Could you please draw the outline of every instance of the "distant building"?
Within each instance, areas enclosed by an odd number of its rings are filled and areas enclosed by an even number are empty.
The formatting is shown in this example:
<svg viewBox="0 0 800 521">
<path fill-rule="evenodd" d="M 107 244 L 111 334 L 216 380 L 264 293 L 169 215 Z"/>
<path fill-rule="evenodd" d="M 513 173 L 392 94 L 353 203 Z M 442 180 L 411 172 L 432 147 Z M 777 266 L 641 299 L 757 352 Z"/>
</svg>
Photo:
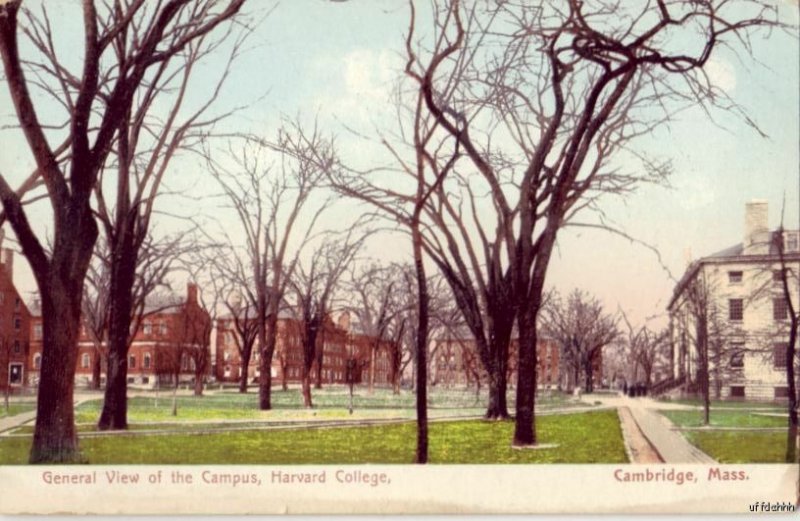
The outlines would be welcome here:
<svg viewBox="0 0 800 521">
<path fill-rule="evenodd" d="M 13 282 L 13 266 L 14 254 L 11 249 L 3 248 L 0 266 L 0 390 L 8 390 L 13 393 L 18 391 L 28 384 L 30 376 L 28 362 L 30 347 L 31 317 L 28 308 L 20 296 Z M 0 231 L 0 245 L 2 245 L 2 231 Z"/>
<path fill-rule="evenodd" d="M 788 389 L 785 375 L 789 320 L 787 304 L 782 288 L 782 276 L 776 239 L 783 242 L 792 295 L 798 296 L 797 275 L 800 271 L 800 232 L 794 230 L 784 231 L 782 238 L 768 228 L 768 204 L 764 201 L 753 201 L 746 204 L 744 242 L 692 262 L 676 287 L 668 307 L 670 317 L 673 382 L 687 392 L 697 392 L 699 379 L 698 335 L 697 304 L 704 300 L 706 316 L 709 352 L 709 372 L 712 397 L 731 398 L 775 399 L 786 398 Z"/>
<path fill-rule="evenodd" d="M 434 385 L 453 386 L 467 386 L 476 385 L 479 378 L 482 385 L 488 382 L 487 373 L 478 354 L 475 340 L 469 337 L 461 338 L 445 337 L 434 341 L 432 351 L 433 355 L 432 381 Z M 551 339 L 539 338 L 537 344 L 537 387 L 544 389 L 571 389 L 575 385 L 573 372 L 562 366 L 559 345 Z M 507 379 L 509 386 L 516 386 L 518 362 L 518 343 L 516 339 L 512 339 L 509 346 L 509 355 L 507 371 Z M 602 354 L 598 353 L 593 361 L 595 381 L 599 386 L 602 370 Z"/>
<path fill-rule="evenodd" d="M 147 312 L 136 333 L 128 354 L 128 384 L 153 388 L 158 380 L 162 383 L 173 382 L 177 373 L 179 379 L 186 381 L 194 379 L 198 360 L 197 353 L 203 349 L 210 349 L 211 320 L 209 314 L 199 305 L 197 285 L 189 283 L 185 300 L 161 305 L 149 304 Z M 87 386 L 91 384 L 96 373 L 94 364 L 99 364 L 100 385 L 104 385 L 106 380 L 106 360 L 107 346 L 105 342 L 95 343 L 84 325 L 82 324 L 78 341 L 78 355 L 75 377 L 76 385 Z M 31 384 L 38 384 L 41 363 L 43 318 L 37 301 L 32 305 L 33 315 L 30 321 L 31 342 L 28 363 Z M 205 375 L 210 376 L 211 363 L 209 359 Z"/>
<path fill-rule="evenodd" d="M 337 324 L 330 317 L 326 320 L 322 333 L 317 337 L 323 348 L 321 384 L 342 384 L 346 382 L 346 365 L 349 358 L 356 359 L 363 384 L 367 382 L 374 338 L 359 332 L 343 314 Z M 272 385 L 299 384 L 302 380 L 303 350 L 301 336 L 301 323 L 290 313 L 283 311 L 279 315 L 276 345 L 271 366 Z M 220 381 L 239 382 L 244 369 L 239 350 L 241 336 L 236 330 L 234 317 L 230 315 L 217 320 L 216 378 Z M 383 386 L 391 383 L 390 357 L 386 342 L 380 342 L 375 352 L 374 367 L 376 385 Z M 247 370 L 248 382 L 257 383 L 259 379 L 260 344 L 256 338 Z M 311 368 L 312 382 L 316 382 L 317 366 L 316 361 Z"/>
</svg>

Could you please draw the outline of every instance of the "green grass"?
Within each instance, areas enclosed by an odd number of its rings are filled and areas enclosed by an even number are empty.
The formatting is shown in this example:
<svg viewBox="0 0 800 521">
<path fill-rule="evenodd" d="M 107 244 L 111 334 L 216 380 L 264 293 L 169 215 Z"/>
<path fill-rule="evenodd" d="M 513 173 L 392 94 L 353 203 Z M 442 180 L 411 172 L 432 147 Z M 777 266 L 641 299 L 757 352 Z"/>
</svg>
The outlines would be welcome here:
<svg viewBox="0 0 800 521">
<path fill-rule="evenodd" d="M 735 427 L 748 428 L 785 427 L 787 424 L 787 419 L 779 416 L 767 416 L 750 411 L 728 410 L 717 410 L 711 409 L 710 414 L 710 427 Z M 665 410 L 660 412 L 678 426 L 683 427 L 698 427 L 702 426 L 703 414 L 703 410 L 684 411 L 686 410 Z"/>
<path fill-rule="evenodd" d="M 272 390 L 272 411 L 260 411 L 258 407 L 258 395 L 254 391 L 246 394 L 222 392 L 197 397 L 183 395 L 178 397 L 178 421 L 219 420 L 260 420 L 288 418 L 348 418 L 349 394 L 343 387 L 316 390 L 312 392 L 313 410 L 304 409 L 299 389 L 281 390 Z M 395 396 L 390 390 L 378 389 L 371 395 L 364 389 L 358 389 L 353 398 L 355 416 L 372 418 L 381 417 L 400 417 L 413 418 L 415 409 L 415 395 L 407 391 Z M 462 390 L 448 390 L 438 389 L 430 394 L 429 411 L 435 417 L 466 415 L 481 415 L 485 409 L 485 396 L 476 401 L 474 392 Z M 128 400 L 128 418 L 131 423 L 150 422 L 176 422 L 176 417 L 172 416 L 172 396 L 165 393 L 157 399 L 153 396 L 137 396 Z M 591 404 L 572 400 L 560 393 L 537 398 L 537 409 L 544 410 L 559 408 L 585 407 Z M 82 403 L 76 409 L 76 423 L 95 423 L 100 415 L 102 399 Z"/>
<path fill-rule="evenodd" d="M 765 409 L 772 409 L 786 411 L 786 401 L 758 401 L 736 400 L 712 400 L 710 402 L 711 409 L 718 408 Z M 698 407 L 703 407 L 703 400 L 698 398 L 685 398 L 687 399 L 664 400 L 660 400 L 665 402 L 677 404 L 688 405 Z"/>
<path fill-rule="evenodd" d="M 258 430 L 198 435 L 108 436 L 81 439 L 82 451 L 89 462 L 97 464 L 298 464 L 409 463 L 413 461 L 415 445 L 415 423 L 358 427 L 342 427 L 318 429 Z M 537 431 L 540 443 L 556 443 L 558 447 L 538 450 L 514 450 L 509 446 L 514 427 L 513 422 L 492 422 L 477 420 L 431 423 L 430 428 L 430 463 L 622 463 L 627 461 L 618 417 L 614 410 L 547 416 L 537 418 Z M 31 441 L 29 437 L 0 438 L 0 464 L 26 464 Z"/>
<path fill-rule="evenodd" d="M 34 410 L 36 406 L 35 402 L 32 401 L 30 402 L 10 403 L 9 407 L 9 411 L 7 412 L 4 404 L 0 404 L 0 419 L 9 416 L 13 416 Z"/>
<path fill-rule="evenodd" d="M 689 441 L 721 463 L 784 463 L 787 436 L 785 432 L 728 431 L 687 431 L 683 433 Z"/>
</svg>

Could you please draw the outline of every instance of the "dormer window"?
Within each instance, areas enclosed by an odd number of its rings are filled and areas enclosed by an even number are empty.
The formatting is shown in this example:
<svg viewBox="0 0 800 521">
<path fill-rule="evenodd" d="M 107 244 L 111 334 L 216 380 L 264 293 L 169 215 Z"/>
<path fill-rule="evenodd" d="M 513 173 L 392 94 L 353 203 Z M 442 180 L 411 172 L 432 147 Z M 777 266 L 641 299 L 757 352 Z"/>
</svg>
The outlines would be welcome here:
<svg viewBox="0 0 800 521">
<path fill-rule="evenodd" d="M 743 272 L 741 271 L 729 271 L 728 273 L 729 283 L 732 284 L 741 284 L 743 279 Z"/>
</svg>

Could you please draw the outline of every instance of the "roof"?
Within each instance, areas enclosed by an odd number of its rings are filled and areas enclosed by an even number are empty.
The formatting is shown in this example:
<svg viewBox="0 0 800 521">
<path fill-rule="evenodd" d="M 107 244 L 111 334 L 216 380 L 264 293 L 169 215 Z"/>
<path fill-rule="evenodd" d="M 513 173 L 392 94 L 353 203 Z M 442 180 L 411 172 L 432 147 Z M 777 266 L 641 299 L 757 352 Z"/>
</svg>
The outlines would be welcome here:
<svg viewBox="0 0 800 521">
<path fill-rule="evenodd" d="M 779 253 L 775 241 L 769 240 L 769 253 L 745 254 L 743 243 L 739 243 L 696 260 L 689 265 L 675 288 L 672 296 L 666 309 L 670 309 L 677 300 L 686 285 L 695 275 L 699 268 L 705 264 L 716 264 L 728 262 L 758 262 L 773 261 L 777 260 Z M 800 252 L 787 252 L 784 256 L 785 259 L 794 261 L 800 259 Z M 779 230 L 773 230 L 768 233 L 771 239 Z M 784 233 L 798 233 L 798 230 L 784 230 Z"/>
</svg>

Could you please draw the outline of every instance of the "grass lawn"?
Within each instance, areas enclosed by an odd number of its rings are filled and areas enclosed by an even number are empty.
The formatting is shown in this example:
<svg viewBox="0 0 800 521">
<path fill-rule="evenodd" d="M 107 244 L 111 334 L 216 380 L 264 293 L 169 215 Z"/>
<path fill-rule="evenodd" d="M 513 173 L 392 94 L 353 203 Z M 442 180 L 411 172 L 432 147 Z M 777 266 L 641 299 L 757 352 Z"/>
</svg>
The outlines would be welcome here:
<svg viewBox="0 0 800 521">
<path fill-rule="evenodd" d="M 785 401 L 758 401 L 736 400 L 716 400 L 712 399 L 710 402 L 711 409 L 718 408 L 765 409 L 772 409 L 785 411 L 787 406 Z M 665 402 L 699 407 L 703 407 L 703 400 L 698 398 L 687 398 L 689 399 L 661 400 Z"/>
<path fill-rule="evenodd" d="M 29 402 L 23 402 L 13 403 L 13 402 L 9 404 L 9 411 L 7 412 L 4 404 L 0 403 L 0 418 L 11 416 L 31 411 L 35 409 L 36 404 L 33 400 Z"/>
<path fill-rule="evenodd" d="M 687 431 L 683 433 L 689 441 L 721 463 L 783 463 L 786 449 L 786 432 L 728 431 Z"/>
<path fill-rule="evenodd" d="M 298 464 L 409 463 L 413 461 L 415 442 L 415 423 L 408 423 L 376 426 L 281 430 L 259 430 L 198 435 L 116 436 L 86 438 L 81 440 L 81 448 L 89 462 L 97 464 Z M 538 450 L 514 450 L 510 446 L 514 422 L 491 422 L 476 420 L 431 423 L 430 428 L 430 462 L 436 463 L 622 463 L 627 461 L 618 417 L 614 410 L 584 413 L 544 416 L 537 419 L 538 433 L 540 443 L 556 443 L 558 447 Z M 31 441 L 29 437 L 0 438 L 0 464 L 25 464 Z"/>
<path fill-rule="evenodd" d="M 710 430 L 690 430 L 681 432 L 689 441 L 721 463 L 783 463 L 786 446 L 786 433 L 782 431 L 772 431 L 742 430 L 730 431 L 714 430 L 715 427 L 766 428 L 785 428 L 788 420 L 783 417 L 758 415 L 769 409 L 759 408 L 752 410 L 716 410 L 712 408 L 710 416 L 711 426 Z M 701 427 L 702 409 L 693 411 L 659 411 L 679 427 Z"/>
<path fill-rule="evenodd" d="M 182 395 L 178 396 L 178 417 L 172 416 L 172 396 L 164 392 L 158 399 L 154 396 L 139 396 L 128 399 L 128 418 L 131 423 L 215 420 L 332 419 L 349 417 L 349 394 L 342 386 L 312 391 L 313 410 L 304 409 L 299 389 L 272 390 L 272 411 L 259 411 L 257 391 L 244 394 L 234 392 L 219 392 L 198 397 Z M 415 418 L 415 395 L 406 391 L 397 396 L 387 389 L 378 389 L 370 396 L 365 389 L 358 389 L 353 398 L 355 416 L 369 418 Z M 483 395 L 477 402 L 474 391 L 437 389 L 430 394 L 429 410 L 432 417 L 440 417 L 484 414 L 486 401 Z M 557 408 L 586 407 L 592 404 L 575 401 L 560 393 L 537 397 L 537 408 L 542 411 Z M 100 415 L 102 399 L 86 401 L 76 408 L 76 423 L 95 423 Z"/>
<path fill-rule="evenodd" d="M 787 425 L 787 419 L 779 416 L 767 416 L 750 411 L 742 410 L 715 410 L 712 408 L 710 412 L 710 425 L 713 427 L 751 427 L 755 428 L 774 427 L 780 428 Z M 702 426 L 703 410 L 688 411 L 682 410 L 665 410 L 660 412 L 678 426 L 683 427 L 698 427 Z"/>
</svg>

